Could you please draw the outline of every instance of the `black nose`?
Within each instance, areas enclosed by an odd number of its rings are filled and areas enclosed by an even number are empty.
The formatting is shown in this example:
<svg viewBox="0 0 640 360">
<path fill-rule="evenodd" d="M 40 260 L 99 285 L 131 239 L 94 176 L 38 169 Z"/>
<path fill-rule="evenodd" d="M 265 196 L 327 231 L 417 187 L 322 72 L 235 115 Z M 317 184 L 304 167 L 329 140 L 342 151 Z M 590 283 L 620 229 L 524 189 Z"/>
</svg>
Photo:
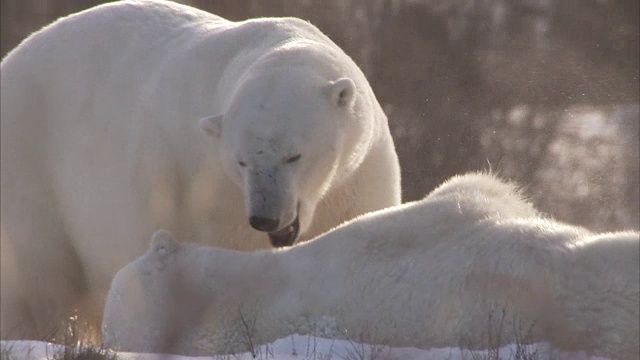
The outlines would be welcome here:
<svg viewBox="0 0 640 360">
<path fill-rule="evenodd" d="M 279 220 L 275 220 L 273 219 L 256 216 L 250 216 L 249 221 L 252 227 L 257 230 L 262 231 L 269 232 L 278 230 L 279 224 Z"/>
</svg>

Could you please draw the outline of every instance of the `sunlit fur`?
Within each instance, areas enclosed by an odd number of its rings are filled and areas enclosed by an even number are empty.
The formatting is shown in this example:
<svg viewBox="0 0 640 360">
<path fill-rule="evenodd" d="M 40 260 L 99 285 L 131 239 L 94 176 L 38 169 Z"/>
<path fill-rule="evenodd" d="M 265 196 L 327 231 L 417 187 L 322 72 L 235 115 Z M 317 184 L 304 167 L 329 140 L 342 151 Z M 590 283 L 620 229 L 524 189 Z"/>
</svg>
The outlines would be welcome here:
<svg viewBox="0 0 640 360">
<path fill-rule="evenodd" d="M 310 23 L 296 18 L 266 18 L 235 22 L 174 2 L 141 0 L 107 4 L 63 18 L 32 35 L 10 53 L 1 63 L 1 185 L 2 265 L 0 338 L 44 339 L 74 314 L 98 328 L 108 287 L 116 271 L 145 252 L 148 239 L 157 228 L 168 228 L 181 240 L 247 251 L 272 247 L 268 234 L 250 227 L 249 216 L 279 220 L 279 229 L 299 219 L 299 241 L 305 241 L 357 215 L 400 203 L 400 168 L 385 116 L 361 70 L 342 50 Z M 220 119 L 220 130 L 211 123 L 198 123 L 200 119 Z M 246 161 L 247 167 L 238 169 L 238 160 Z M 286 160 L 300 155 L 295 163 Z"/>
</svg>

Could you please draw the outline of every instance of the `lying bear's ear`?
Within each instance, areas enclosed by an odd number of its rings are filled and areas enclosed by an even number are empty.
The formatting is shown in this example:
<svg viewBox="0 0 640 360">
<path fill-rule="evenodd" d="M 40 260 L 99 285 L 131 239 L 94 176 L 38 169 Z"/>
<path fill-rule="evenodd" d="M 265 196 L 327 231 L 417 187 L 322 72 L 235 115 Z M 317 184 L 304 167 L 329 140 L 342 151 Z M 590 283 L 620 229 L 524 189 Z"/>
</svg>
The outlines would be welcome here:
<svg viewBox="0 0 640 360">
<path fill-rule="evenodd" d="M 342 78 L 330 82 L 328 86 L 328 90 L 329 98 L 335 106 L 341 107 L 348 108 L 352 106 L 355 100 L 355 96 L 356 88 L 355 83 L 349 78 Z"/>
<path fill-rule="evenodd" d="M 201 129 L 208 134 L 219 139 L 221 131 L 221 124 L 223 116 L 222 114 L 218 115 L 210 116 L 199 119 L 199 125 Z"/>
<path fill-rule="evenodd" d="M 159 229 L 152 235 L 151 242 L 151 251 L 163 257 L 175 251 L 178 246 L 178 244 L 174 239 L 172 235 L 169 231 L 163 229 Z"/>
</svg>

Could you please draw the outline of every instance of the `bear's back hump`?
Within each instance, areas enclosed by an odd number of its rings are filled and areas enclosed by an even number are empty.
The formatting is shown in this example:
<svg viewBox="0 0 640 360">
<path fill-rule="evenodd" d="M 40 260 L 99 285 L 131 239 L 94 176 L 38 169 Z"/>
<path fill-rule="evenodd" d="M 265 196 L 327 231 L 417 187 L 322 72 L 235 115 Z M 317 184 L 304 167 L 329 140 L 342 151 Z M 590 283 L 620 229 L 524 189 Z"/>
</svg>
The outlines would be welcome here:
<svg viewBox="0 0 640 360">
<path fill-rule="evenodd" d="M 187 34 L 192 37 L 197 37 L 199 29 L 209 29 L 223 26 L 232 23 L 218 16 L 186 6 L 169 2 L 143 1 L 118 2 L 102 5 L 61 18 L 29 36 L 21 45 L 13 50 L 6 58 L 12 57 L 13 53 L 32 52 L 38 57 L 51 56 L 54 60 L 68 54 L 77 58 L 86 52 L 105 60 L 110 55 L 116 56 L 128 49 L 138 48 L 141 52 L 147 52 L 154 47 L 166 48 L 175 39 Z"/>
</svg>

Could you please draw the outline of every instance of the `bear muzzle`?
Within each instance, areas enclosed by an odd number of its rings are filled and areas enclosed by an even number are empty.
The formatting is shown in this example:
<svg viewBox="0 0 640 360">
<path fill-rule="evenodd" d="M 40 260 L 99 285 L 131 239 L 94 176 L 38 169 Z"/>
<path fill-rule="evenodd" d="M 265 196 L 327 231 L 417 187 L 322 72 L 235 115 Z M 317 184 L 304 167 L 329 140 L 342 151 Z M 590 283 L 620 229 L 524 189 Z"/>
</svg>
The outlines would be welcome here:
<svg viewBox="0 0 640 360">
<path fill-rule="evenodd" d="M 286 226 L 280 229 L 279 228 L 280 221 L 276 219 L 272 219 L 258 216 L 251 216 L 249 219 L 250 225 L 255 229 L 261 231 L 268 232 L 269 237 L 271 242 L 274 247 L 280 247 L 291 246 L 298 237 L 300 228 L 299 219 L 297 215 L 293 222 Z"/>
</svg>

